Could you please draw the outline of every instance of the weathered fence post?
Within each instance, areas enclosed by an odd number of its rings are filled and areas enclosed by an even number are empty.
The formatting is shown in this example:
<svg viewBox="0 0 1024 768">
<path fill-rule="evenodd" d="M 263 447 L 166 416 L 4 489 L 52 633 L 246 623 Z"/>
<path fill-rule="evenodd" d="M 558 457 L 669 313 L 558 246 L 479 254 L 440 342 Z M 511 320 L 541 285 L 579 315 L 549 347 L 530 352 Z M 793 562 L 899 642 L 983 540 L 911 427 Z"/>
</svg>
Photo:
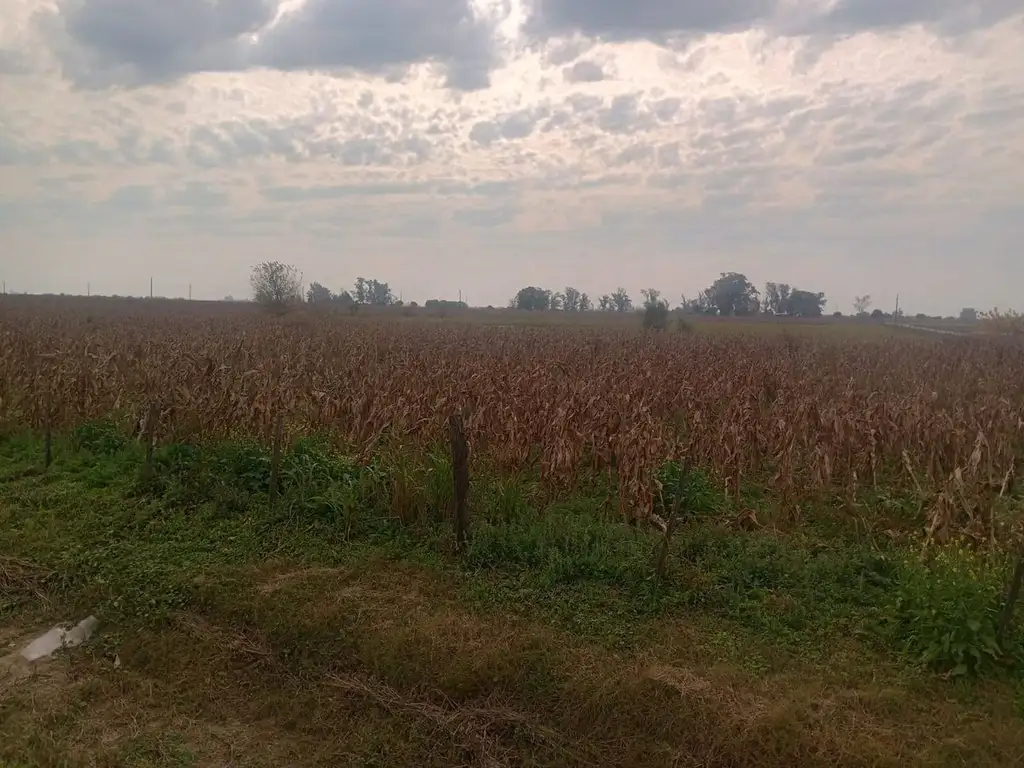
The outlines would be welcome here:
<svg viewBox="0 0 1024 768">
<path fill-rule="evenodd" d="M 279 493 L 279 478 L 283 431 L 283 417 L 280 411 L 276 415 L 273 438 L 273 443 L 271 461 L 269 488 L 269 496 L 270 506 L 272 510 L 276 507 Z"/>
<path fill-rule="evenodd" d="M 465 435 L 463 419 L 459 413 L 453 413 L 449 420 L 449 430 L 451 443 L 454 502 L 454 528 L 457 551 L 463 552 L 468 538 L 469 518 L 468 501 L 469 479 L 469 448 Z"/>
</svg>

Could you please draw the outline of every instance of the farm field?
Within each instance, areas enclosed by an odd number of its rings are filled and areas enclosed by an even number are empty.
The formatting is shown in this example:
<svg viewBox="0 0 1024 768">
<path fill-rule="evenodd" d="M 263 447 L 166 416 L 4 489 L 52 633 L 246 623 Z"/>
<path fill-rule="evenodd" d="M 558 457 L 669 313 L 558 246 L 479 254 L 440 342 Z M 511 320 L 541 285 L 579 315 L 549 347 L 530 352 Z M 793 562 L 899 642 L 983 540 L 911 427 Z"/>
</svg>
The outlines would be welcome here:
<svg viewBox="0 0 1024 768">
<path fill-rule="evenodd" d="M 437 316 L 414 312 L 267 315 L 250 305 L 7 297 L 0 301 L 0 657 L 57 622 L 97 615 L 102 628 L 96 639 L 24 676 L 0 673 L 0 765 L 376 765 L 570 766 L 1013 765 L 1024 759 L 1024 624 L 1006 612 L 1006 596 L 1023 542 L 1018 458 L 1024 453 L 1024 345 L 1011 339 L 919 336 L 873 323 L 704 320 L 683 331 L 643 332 L 636 316 L 556 322 L 558 314 L 485 310 Z M 452 529 L 451 415 L 460 414 L 469 448 L 469 531 L 462 547 Z"/>
</svg>

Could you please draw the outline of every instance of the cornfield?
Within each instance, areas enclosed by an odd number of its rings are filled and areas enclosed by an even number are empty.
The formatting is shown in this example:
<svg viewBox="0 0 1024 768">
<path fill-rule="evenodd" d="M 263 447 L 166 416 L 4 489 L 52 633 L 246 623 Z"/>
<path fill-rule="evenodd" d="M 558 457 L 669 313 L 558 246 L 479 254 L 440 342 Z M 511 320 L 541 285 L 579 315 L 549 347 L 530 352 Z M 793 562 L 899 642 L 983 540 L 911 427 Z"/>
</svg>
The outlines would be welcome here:
<svg viewBox="0 0 1024 768">
<path fill-rule="evenodd" d="M 212 439 L 241 435 L 269 440 L 279 414 L 293 433 L 320 432 L 366 454 L 385 441 L 425 449 L 444 441 L 450 413 L 462 412 L 475 461 L 504 472 L 535 468 L 552 487 L 566 486 L 585 471 L 610 472 L 618 479 L 621 512 L 634 518 L 651 515 L 655 470 L 666 460 L 685 460 L 712 473 L 740 504 L 747 482 L 761 483 L 782 506 L 808 498 L 854 501 L 879 486 L 915 497 L 931 511 L 930 536 L 964 532 L 993 541 L 999 532 L 995 500 L 1012 494 L 1015 461 L 1024 449 L 1024 346 L 1012 338 L 833 340 L 824 336 L 652 333 L 635 330 L 552 327 L 530 329 L 356 320 L 332 317 L 272 318 L 247 309 L 125 308 L 89 311 L 71 304 L 59 309 L 9 301 L 0 307 L 0 420 L 36 428 L 68 429 L 84 421 L 119 414 L 137 425 L 156 412 L 159 440 Z"/>
</svg>

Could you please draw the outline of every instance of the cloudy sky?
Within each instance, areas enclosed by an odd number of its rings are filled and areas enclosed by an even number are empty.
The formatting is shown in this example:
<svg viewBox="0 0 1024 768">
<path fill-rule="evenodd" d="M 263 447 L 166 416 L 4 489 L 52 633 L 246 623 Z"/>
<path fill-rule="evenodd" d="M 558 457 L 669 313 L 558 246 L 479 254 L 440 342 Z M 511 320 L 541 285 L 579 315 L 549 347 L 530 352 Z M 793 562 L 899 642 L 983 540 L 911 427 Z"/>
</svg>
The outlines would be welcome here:
<svg viewBox="0 0 1024 768">
<path fill-rule="evenodd" d="M 13 290 L 143 294 L 152 275 L 162 295 L 245 296 L 251 264 L 271 257 L 296 264 L 306 277 L 339 289 L 360 276 L 386 281 L 408 301 L 466 294 L 472 303 L 504 305 L 520 286 L 575 287 L 596 295 L 623 285 L 638 299 L 641 287 L 657 287 L 672 299 L 695 294 L 724 270 L 742 271 L 758 286 L 771 279 L 826 292 L 831 310 L 849 311 L 854 295 L 872 294 L 876 306 L 891 307 L 897 292 L 907 310 L 951 314 L 966 306 L 1024 307 L 1024 0 L 411 0 L 0 0 L 0 275 Z"/>
</svg>

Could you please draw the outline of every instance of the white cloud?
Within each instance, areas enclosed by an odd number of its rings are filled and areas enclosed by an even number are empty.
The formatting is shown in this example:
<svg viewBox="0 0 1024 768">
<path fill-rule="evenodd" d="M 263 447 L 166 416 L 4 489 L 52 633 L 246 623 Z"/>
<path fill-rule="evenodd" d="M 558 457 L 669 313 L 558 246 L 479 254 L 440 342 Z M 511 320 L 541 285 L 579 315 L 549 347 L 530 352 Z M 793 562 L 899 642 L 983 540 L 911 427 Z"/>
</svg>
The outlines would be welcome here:
<svg viewBox="0 0 1024 768">
<path fill-rule="evenodd" d="M 0 0 L 0 266 L 9 285 L 38 290 L 74 290 L 83 279 L 123 294 L 152 273 L 169 277 L 186 270 L 214 296 L 243 293 L 248 265 L 263 253 L 288 254 L 310 278 L 335 285 L 371 272 L 419 300 L 446 294 L 455 280 L 479 302 L 500 304 L 523 283 L 576 284 L 592 293 L 657 285 L 668 295 L 693 294 L 722 270 L 739 269 L 758 283 L 777 279 L 827 292 L 831 307 L 847 310 L 853 294 L 899 292 L 914 311 L 954 313 L 962 305 L 1021 305 L 1015 287 L 1024 281 L 1019 245 L 1024 235 L 1024 9 L 1015 1 L 746 0 L 718 3 L 654 0 L 308 0 L 280 6 L 267 0 L 181 0 L 61 0 L 43 8 L 31 0 Z"/>
</svg>

